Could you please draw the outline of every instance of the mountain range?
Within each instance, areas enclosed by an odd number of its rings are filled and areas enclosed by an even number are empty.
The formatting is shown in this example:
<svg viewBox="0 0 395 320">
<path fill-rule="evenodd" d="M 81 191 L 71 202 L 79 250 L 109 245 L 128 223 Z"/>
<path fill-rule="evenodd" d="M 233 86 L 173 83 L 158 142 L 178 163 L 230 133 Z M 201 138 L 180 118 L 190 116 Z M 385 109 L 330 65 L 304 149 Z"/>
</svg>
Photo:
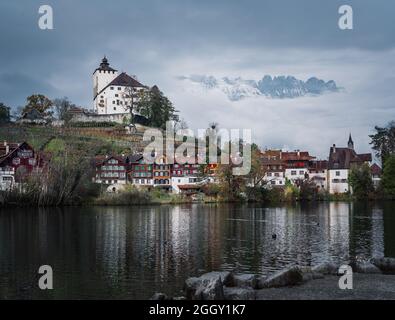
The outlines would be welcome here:
<svg viewBox="0 0 395 320">
<path fill-rule="evenodd" d="M 266 75 L 260 80 L 247 80 L 240 77 L 232 78 L 226 77 L 218 78 L 208 75 L 192 75 L 190 76 L 182 76 L 178 78 L 183 81 L 188 81 L 192 84 L 206 90 L 219 90 L 225 94 L 232 101 L 237 101 L 245 98 L 261 96 L 272 98 L 277 98 L 281 99 L 302 97 L 308 95 L 321 95 L 325 93 L 339 91 L 339 88 L 333 80 L 327 81 L 322 80 L 315 77 L 311 77 L 306 81 L 300 80 L 292 76 L 274 76 Z"/>
</svg>

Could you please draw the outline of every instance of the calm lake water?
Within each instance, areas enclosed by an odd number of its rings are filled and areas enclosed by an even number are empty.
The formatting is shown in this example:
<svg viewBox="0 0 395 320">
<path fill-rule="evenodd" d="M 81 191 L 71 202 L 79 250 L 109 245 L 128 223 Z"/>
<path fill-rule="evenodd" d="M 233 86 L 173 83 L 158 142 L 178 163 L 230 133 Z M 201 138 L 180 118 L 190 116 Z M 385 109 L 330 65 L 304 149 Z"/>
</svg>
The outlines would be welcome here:
<svg viewBox="0 0 395 320">
<path fill-rule="evenodd" d="M 395 256 L 395 203 L 387 203 L 372 205 L 356 203 L 322 203 L 287 207 L 269 208 L 253 206 L 213 205 L 149 206 L 141 207 L 107 207 L 51 209 L 12 209 L 0 210 L 0 299 L 94 299 L 147 299 L 156 291 L 178 295 L 186 278 L 214 270 L 235 270 L 239 272 L 250 272 L 265 275 L 290 264 L 314 265 L 324 261 L 347 262 L 350 257 Z M 42 291 L 38 289 L 38 268 L 42 265 L 52 265 L 54 273 L 54 290 Z M 277 234 L 277 239 L 273 239 L 271 234 Z"/>
</svg>

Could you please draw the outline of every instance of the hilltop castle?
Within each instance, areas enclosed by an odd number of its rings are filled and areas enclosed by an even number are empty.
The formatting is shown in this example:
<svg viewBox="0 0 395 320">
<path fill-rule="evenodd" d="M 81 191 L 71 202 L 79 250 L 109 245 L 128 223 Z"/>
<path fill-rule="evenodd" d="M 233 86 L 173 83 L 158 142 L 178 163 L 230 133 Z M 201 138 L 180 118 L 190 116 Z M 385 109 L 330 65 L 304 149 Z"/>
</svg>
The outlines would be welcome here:
<svg viewBox="0 0 395 320">
<path fill-rule="evenodd" d="M 138 93 L 149 88 L 148 87 L 140 83 L 135 76 L 131 76 L 123 72 L 121 73 L 111 67 L 105 55 L 98 68 L 93 72 L 93 93 L 94 109 L 95 113 L 99 115 L 130 114 L 130 107 L 135 105 L 138 100 Z"/>
</svg>

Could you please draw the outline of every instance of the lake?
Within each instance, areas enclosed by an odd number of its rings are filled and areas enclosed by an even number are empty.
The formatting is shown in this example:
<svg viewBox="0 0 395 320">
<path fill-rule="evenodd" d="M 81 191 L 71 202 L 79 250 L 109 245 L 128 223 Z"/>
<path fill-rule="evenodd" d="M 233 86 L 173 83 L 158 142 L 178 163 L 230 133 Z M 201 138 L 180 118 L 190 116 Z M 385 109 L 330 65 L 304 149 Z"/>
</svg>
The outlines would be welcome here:
<svg viewBox="0 0 395 320">
<path fill-rule="evenodd" d="M 315 265 L 323 261 L 346 262 L 352 257 L 369 258 L 373 256 L 395 257 L 395 203 L 366 204 L 362 203 L 336 203 L 332 202 L 278 207 L 266 207 L 251 205 L 196 204 L 171 206 L 58 208 L 41 209 L 23 208 L 0 209 L 0 299 L 147 299 L 157 292 L 180 296 L 185 278 L 216 270 L 231 270 L 265 275 L 281 269 L 290 264 Z M 43 291 L 38 288 L 38 270 L 41 265 L 52 265 L 54 276 L 54 289 Z"/>
</svg>

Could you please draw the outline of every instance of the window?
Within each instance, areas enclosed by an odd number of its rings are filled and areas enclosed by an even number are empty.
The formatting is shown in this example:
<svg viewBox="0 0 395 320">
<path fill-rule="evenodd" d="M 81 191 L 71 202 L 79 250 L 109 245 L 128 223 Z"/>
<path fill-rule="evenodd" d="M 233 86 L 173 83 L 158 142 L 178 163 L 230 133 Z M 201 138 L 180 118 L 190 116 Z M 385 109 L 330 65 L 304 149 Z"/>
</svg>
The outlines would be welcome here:
<svg viewBox="0 0 395 320">
<path fill-rule="evenodd" d="M 110 87 L 110 90 L 114 90 L 114 87 Z"/>
<path fill-rule="evenodd" d="M 113 107 L 114 111 L 116 110 L 116 107 Z"/>
<path fill-rule="evenodd" d="M 122 90 L 121 89 L 121 87 L 118 87 L 118 91 Z"/>
<path fill-rule="evenodd" d="M 116 94 L 115 93 L 115 97 L 118 97 L 120 95 Z"/>
<path fill-rule="evenodd" d="M 297 173 L 297 171 L 293 170 L 291 171 L 291 175 L 296 175 Z"/>
<path fill-rule="evenodd" d="M 116 100 L 118 106 L 119 104 L 120 106 L 120 101 L 118 100 Z"/>
<path fill-rule="evenodd" d="M 301 175 L 305 174 L 303 173 L 305 172 L 300 170 L 299 173 Z"/>
<path fill-rule="evenodd" d="M 36 160 L 34 158 L 30 158 L 29 161 L 29 165 L 34 166 L 36 165 Z"/>
<path fill-rule="evenodd" d="M 270 177 L 272 176 L 272 173 L 269 172 L 268 174 L 267 172 L 267 176 Z"/>
<path fill-rule="evenodd" d="M 275 173 L 275 177 L 279 177 L 279 173 Z"/>
<path fill-rule="evenodd" d="M 340 171 L 336 171 L 336 176 L 340 176 Z"/>
<path fill-rule="evenodd" d="M 115 101 L 113 99 L 112 104 L 115 104 Z"/>
<path fill-rule="evenodd" d="M 272 185 L 275 185 L 276 182 L 273 180 L 271 182 Z"/>
</svg>

